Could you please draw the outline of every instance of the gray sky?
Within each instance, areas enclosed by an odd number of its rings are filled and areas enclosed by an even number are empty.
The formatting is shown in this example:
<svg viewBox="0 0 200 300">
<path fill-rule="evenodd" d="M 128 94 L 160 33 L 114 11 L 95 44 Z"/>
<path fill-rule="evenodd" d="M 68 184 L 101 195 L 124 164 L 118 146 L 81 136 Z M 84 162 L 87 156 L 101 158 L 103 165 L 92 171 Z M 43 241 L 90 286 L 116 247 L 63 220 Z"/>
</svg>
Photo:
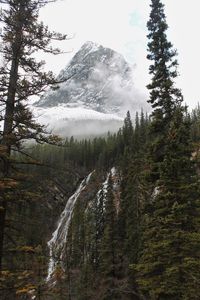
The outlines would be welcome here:
<svg viewBox="0 0 200 300">
<path fill-rule="evenodd" d="M 57 73 L 65 66 L 82 45 L 86 41 L 90 40 L 111 48 L 123 54 L 127 61 L 132 65 L 136 66 L 134 78 L 135 85 L 141 92 L 145 93 L 147 98 L 148 93 L 145 87 L 149 81 L 148 70 L 148 62 L 146 58 L 147 31 L 146 26 L 150 10 L 149 5 L 151 0 L 60 0 L 55 3 L 50 4 L 41 10 L 40 18 L 48 25 L 50 29 L 64 33 L 66 33 L 73 38 L 60 44 L 61 48 L 70 53 L 55 57 L 44 57 L 47 62 L 47 67 Z M 168 35 L 169 39 L 178 51 L 179 71 L 180 75 L 177 81 L 177 86 L 181 88 L 186 102 L 191 107 L 195 107 L 198 101 L 200 101 L 199 91 L 200 49 L 200 37 L 199 33 L 200 23 L 199 13 L 200 9 L 200 0 L 193 0 L 189 1 L 183 0 L 163 0 L 167 17 L 167 22 L 169 26 Z"/>
</svg>

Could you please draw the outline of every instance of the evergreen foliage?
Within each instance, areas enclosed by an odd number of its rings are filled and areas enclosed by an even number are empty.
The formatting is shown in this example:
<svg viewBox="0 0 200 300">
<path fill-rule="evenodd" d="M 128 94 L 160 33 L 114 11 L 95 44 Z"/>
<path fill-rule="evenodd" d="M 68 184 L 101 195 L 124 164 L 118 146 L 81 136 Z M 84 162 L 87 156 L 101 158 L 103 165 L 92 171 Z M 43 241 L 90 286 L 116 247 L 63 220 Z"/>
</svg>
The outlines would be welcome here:
<svg viewBox="0 0 200 300">
<path fill-rule="evenodd" d="M 167 38 L 167 26 L 163 5 L 160 0 L 152 0 L 150 19 L 147 25 L 149 30 L 148 58 L 153 62 L 149 69 L 153 81 L 148 85 L 153 112 L 150 119 L 143 111 L 135 113 L 134 124 L 129 111 L 126 115 L 123 126 L 116 134 L 85 140 L 77 140 L 72 137 L 55 146 L 47 144 L 36 144 L 23 149 L 21 142 L 23 138 L 34 138 L 41 142 L 48 141 L 42 126 L 33 122 L 32 117 L 26 106 L 26 101 L 32 93 L 40 93 L 47 84 L 52 84 L 56 82 L 51 73 L 40 72 L 40 66 L 28 56 L 38 48 L 58 54 L 60 50 L 48 48 L 51 38 L 63 39 L 63 36 L 49 33 L 47 28 L 37 22 L 39 8 L 51 1 L 13 0 L 5 0 L 11 9 L 4 11 L 1 18 L 6 23 L 4 36 L 8 62 L 0 72 L 2 79 L 2 89 L 7 85 L 7 90 L 0 90 L 2 105 L 7 104 L 10 109 L 2 117 L 12 129 L 9 133 L 4 130 L 2 136 L 0 163 L 1 171 L 0 189 L 2 187 L 1 198 L 7 205 L 7 219 L 2 213 L 0 221 L 4 226 L 4 250 L 3 269 L 0 279 L 0 291 L 3 299 L 28 299 L 36 295 L 36 299 L 53 300 L 57 299 L 98 300 L 118 299 L 131 300 L 200 299 L 199 287 L 200 277 L 200 192 L 199 184 L 200 156 L 199 106 L 189 114 L 183 105 L 181 91 L 175 87 L 177 68 L 176 52 Z M 66 202 L 86 175 L 95 169 L 88 184 L 78 197 L 73 213 L 62 258 L 57 264 L 53 277 L 54 284 L 46 282 L 47 270 L 49 257 L 47 243 Z M 11 73 L 17 33 L 23 39 L 19 51 L 19 65 L 17 79 Z M 15 79 L 15 94 L 12 110 L 8 103 L 9 79 Z M 20 25 L 17 20 L 24 21 L 22 32 Z M 25 21 L 24 13 L 30 17 Z M 22 150 L 27 154 L 26 159 L 23 154 Z M 26 79 L 24 72 L 30 76 Z M 4 206 L 0 213 L 5 212 Z"/>
<path fill-rule="evenodd" d="M 178 63 L 176 59 L 177 54 L 172 45 L 167 39 L 167 31 L 168 27 L 164 11 L 164 6 L 160 0 L 152 0 L 151 5 L 151 11 L 149 20 L 147 26 L 149 33 L 147 37 L 149 38 L 148 47 L 148 53 L 147 57 L 152 63 L 149 68 L 149 72 L 152 77 L 151 83 L 147 87 L 150 92 L 150 97 L 148 102 L 151 103 L 152 108 L 154 109 L 151 116 L 152 121 L 151 126 L 150 135 L 154 142 L 151 145 L 151 154 L 154 164 L 152 171 L 152 176 L 154 181 L 154 177 L 158 178 L 159 174 L 159 163 L 163 160 L 165 149 L 165 135 L 168 129 L 169 123 L 173 115 L 174 109 L 182 103 L 182 96 L 181 91 L 174 86 L 174 82 L 177 76 L 177 69 Z"/>
<path fill-rule="evenodd" d="M 192 110 L 191 114 L 189 115 L 189 119 L 191 122 L 191 136 L 193 141 L 198 145 L 198 144 L 200 141 L 199 139 L 200 135 L 200 105 L 198 104 L 196 108 Z"/>
<path fill-rule="evenodd" d="M 143 299 L 144 289 L 137 283 L 143 279 L 146 262 L 142 262 L 141 254 L 145 258 L 143 251 L 145 244 L 147 259 L 152 253 L 152 245 L 157 246 L 154 233 L 158 235 L 159 241 L 163 240 L 163 231 L 168 242 L 177 245 L 178 249 L 183 248 L 182 259 L 188 250 L 189 242 L 193 247 L 193 253 L 198 257 L 198 250 L 197 233 L 189 232 L 185 235 L 180 229 L 180 220 L 185 217 L 180 212 L 184 210 L 190 210 L 188 226 L 199 226 L 193 209 L 196 204 L 192 202 L 193 208 L 173 202 L 174 195 L 178 192 L 177 202 L 182 197 L 194 197 L 198 183 L 195 160 L 188 164 L 186 157 L 190 157 L 192 141 L 188 139 L 191 117 L 185 116 L 185 110 L 180 109 L 171 123 L 167 143 L 169 156 L 162 165 L 162 173 L 158 182 L 165 190 L 170 189 L 171 196 L 158 194 L 159 203 L 152 198 L 152 181 L 150 184 L 146 179 L 150 169 L 148 159 L 144 160 L 149 138 L 149 119 L 141 112 L 135 119 L 132 133 L 127 142 L 123 134 L 126 122 L 121 130 L 114 136 L 109 135 L 105 138 L 96 138 L 92 140 L 77 141 L 72 138 L 65 141 L 62 147 L 55 147 L 48 145 L 38 145 L 29 150 L 29 154 L 42 162 L 42 166 L 24 165 L 24 172 L 35 174 L 27 186 L 28 189 L 32 188 L 34 192 L 33 196 L 34 202 L 30 198 L 29 205 L 25 199 L 23 205 L 19 203 L 15 205 L 16 216 L 11 212 L 12 217 L 15 221 L 19 219 L 18 214 L 25 221 L 21 225 L 18 221 L 18 227 L 23 237 L 23 243 L 34 248 L 40 243 L 46 258 L 40 270 L 30 276 L 28 282 L 35 284 L 36 292 L 40 293 L 41 299 L 69 299 L 73 297 L 80 299 L 118 299 Z M 53 232 L 53 223 L 58 217 L 64 207 L 63 200 L 57 203 L 58 197 L 54 185 L 69 196 L 73 194 L 74 188 L 83 177 L 93 169 L 97 169 L 90 187 L 78 202 L 75 208 L 69 232 L 64 265 L 65 270 L 58 266 L 55 275 L 57 279 L 57 284 L 53 289 L 45 285 L 45 280 L 48 258 L 46 246 L 44 242 L 45 238 L 49 234 L 49 224 L 43 227 L 44 217 L 52 222 L 50 231 Z M 101 183 L 106 180 L 104 173 L 114 165 L 118 165 L 117 178 L 113 177 L 109 181 L 109 198 L 106 197 L 107 189 L 103 189 Z M 189 276 L 197 276 L 193 266 L 198 270 L 197 260 L 189 256 L 184 261 Z M 174 185 L 175 177 L 183 173 L 187 173 L 188 179 L 184 177 Z M 174 230 L 161 227 L 162 222 L 173 224 Z M 37 187 L 41 195 L 38 200 L 34 199 L 38 182 L 44 183 Z M 173 255 L 168 255 L 171 259 L 171 266 L 178 269 L 179 264 L 173 260 Z M 164 241 L 159 251 L 163 253 L 168 249 Z M 113 248 L 114 254 L 114 264 L 108 263 Z M 158 281 L 156 276 L 151 279 L 156 291 Z M 15 261 L 11 262 L 8 256 L 12 268 L 18 268 L 19 264 Z M 195 286 L 195 281 L 188 280 L 187 285 L 191 288 Z M 8 228 L 8 233 L 18 240 L 14 232 Z M 7 287 L 12 285 L 12 279 L 7 277 Z M 114 181 L 118 183 L 119 192 L 113 194 L 116 188 Z M 18 261 L 22 264 L 24 259 L 20 252 Z M 155 263 L 157 263 L 159 252 L 155 253 Z M 174 164 L 178 166 L 177 173 L 174 173 Z M 37 254 L 31 254 L 37 261 Z M 111 225 L 112 219 L 115 225 L 113 229 Z M 177 237 L 177 227 L 181 234 Z M 149 293 L 147 298 L 154 299 Z M 192 169 L 195 175 L 190 177 Z M 175 278 L 177 274 L 175 270 L 174 276 L 170 275 Z M 191 121 L 194 127 L 196 121 Z M 109 273 L 114 269 L 114 275 Z M 172 164 L 170 171 L 167 167 Z M 130 139 L 132 143 L 131 148 L 129 143 Z M 26 263 L 30 260 L 27 256 Z M 111 250 L 111 244 L 115 245 Z M 162 262 L 167 261 L 163 257 Z M 22 280 L 22 286 L 26 281 Z M 159 206 L 157 211 L 156 202 Z M 176 126 L 182 124 L 181 128 Z M 164 286 L 168 287 L 169 282 Z M 131 267 L 136 264 L 136 268 Z M 33 224 L 30 219 L 34 220 Z"/>
<path fill-rule="evenodd" d="M 2 46 L 0 51 L 2 55 L 3 61 L 0 70 L 0 101 L 1 113 L 0 120 L 3 121 L 3 128 L 0 132 L 0 162 L 1 160 L 0 181 L 1 190 L 0 197 L 0 268 L 2 270 L 2 262 L 4 251 L 4 244 L 6 225 L 10 221 L 6 219 L 7 213 L 12 208 L 15 201 L 19 201 L 29 198 L 30 193 L 22 182 L 29 179 L 29 175 L 23 174 L 18 167 L 19 164 L 23 164 L 25 162 L 15 161 L 15 156 L 12 156 L 12 151 L 16 152 L 23 153 L 23 141 L 35 139 L 38 142 L 58 143 L 60 139 L 55 136 L 48 135 L 44 127 L 35 122 L 33 115 L 27 105 L 30 97 L 39 95 L 44 91 L 46 87 L 57 83 L 52 73 L 43 71 L 44 61 L 37 61 L 34 56 L 36 52 L 40 51 L 50 53 L 56 55 L 61 53 L 60 49 L 55 49 L 50 46 L 51 40 L 64 40 L 67 36 L 54 32 L 50 32 L 43 23 L 38 21 L 39 13 L 40 8 L 53 1 L 40 0 L 36 1 L 30 0 L 2 0 L 1 3 L 3 7 L 1 10 L 0 21 L 4 24 L 1 33 Z M 29 156 L 29 163 L 36 163 Z M 34 192 L 30 197 L 34 198 Z M 27 294 L 29 289 L 25 288 Z"/>
<path fill-rule="evenodd" d="M 143 213 L 143 232 L 141 252 L 135 268 L 137 272 L 136 279 L 140 292 L 151 299 L 189 299 L 193 294 L 192 298 L 196 299 L 200 298 L 197 291 L 195 295 L 193 289 L 195 282 L 199 281 L 198 276 L 194 270 L 194 265 L 199 271 L 199 254 L 196 250 L 199 246 L 200 237 L 199 226 L 200 214 L 199 205 L 200 197 L 197 177 L 194 163 L 191 159 L 192 150 L 190 136 L 190 126 L 187 115 L 185 115 L 185 108 L 181 106 L 181 94 L 179 90 L 173 87 L 177 73 L 173 68 L 177 66 L 177 61 L 172 59 L 176 53 L 171 49 L 172 45 L 167 41 L 166 34 L 167 26 L 164 13 L 163 4 L 158 0 L 152 0 L 151 9 L 150 20 L 147 25 L 149 30 L 149 53 L 148 58 L 154 61 L 154 65 L 150 65 L 150 74 L 153 74 L 152 83 L 147 87 L 151 90 L 150 97 L 150 101 L 154 110 L 152 116 L 151 132 L 153 139 L 151 145 L 150 158 L 151 180 L 154 190 L 151 196 L 150 202 L 146 206 Z"/>
</svg>

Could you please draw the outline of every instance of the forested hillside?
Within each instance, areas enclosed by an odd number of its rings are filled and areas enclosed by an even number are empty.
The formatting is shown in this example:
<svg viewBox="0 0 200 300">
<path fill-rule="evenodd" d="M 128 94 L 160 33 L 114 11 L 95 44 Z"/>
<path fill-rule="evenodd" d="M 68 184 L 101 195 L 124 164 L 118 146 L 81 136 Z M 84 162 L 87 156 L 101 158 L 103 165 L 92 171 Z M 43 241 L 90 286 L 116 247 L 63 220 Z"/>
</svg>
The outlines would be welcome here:
<svg viewBox="0 0 200 300">
<path fill-rule="evenodd" d="M 39 9 L 49 1 L 15 0 L 5 0 L 11 10 L 4 10 L 2 17 L 6 25 L 3 37 L 7 63 L 0 71 L 1 79 L 1 105 L 5 109 L 2 118 L 4 126 L 1 132 L 0 159 L 0 296 L 1 300 L 26 300 L 30 299 L 51 300 L 108 300 L 112 299 L 159 300 L 179 300 L 200 299 L 200 177 L 200 110 L 199 105 L 192 112 L 184 105 L 182 91 L 177 88 L 175 83 L 178 73 L 177 53 L 167 38 L 167 24 L 163 5 L 160 0 L 152 0 L 150 17 L 148 24 L 148 57 L 150 64 L 149 102 L 153 108 L 151 114 L 146 114 L 142 109 L 133 116 L 128 111 L 122 127 L 114 134 L 89 139 L 77 140 L 73 137 L 63 140 L 46 132 L 44 127 L 36 123 L 26 103 L 29 97 L 43 92 L 44 87 L 58 83 L 51 73 L 43 73 L 39 68 L 43 65 L 28 57 L 38 48 L 57 54 L 61 52 L 57 49 L 48 48 L 51 39 L 63 40 L 67 37 L 49 31 L 43 24 L 37 23 Z M 24 71 L 29 75 L 25 78 Z"/>
<path fill-rule="evenodd" d="M 29 299 L 32 292 L 39 299 L 144 299 L 143 293 L 138 292 L 138 287 L 135 270 L 141 253 L 144 231 L 147 235 L 149 227 L 144 223 L 148 221 L 147 215 L 152 213 L 159 187 L 153 187 L 150 175 L 149 151 L 151 122 L 142 112 L 135 115 L 135 121 L 131 121 L 130 114 L 125 118 L 124 125 L 117 134 L 91 140 L 77 141 L 72 138 L 65 141 L 62 146 L 35 145 L 28 153 L 39 165 L 25 165 L 21 166 L 21 172 L 27 176 L 22 188 L 15 195 L 17 201 L 8 202 L 7 227 L 5 235 L 3 269 L 1 281 L 1 289 L 5 299 Z M 48 282 L 46 281 L 50 257 L 47 243 L 56 228 L 61 213 L 64 209 L 68 198 L 73 194 L 80 183 L 91 172 L 93 172 L 89 183 L 77 200 L 69 227 L 65 244 L 63 258 L 59 260 L 54 252 L 56 267 Z M 191 124 L 190 144 L 192 148 L 194 166 L 197 174 L 199 163 L 199 153 L 200 133 L 198 108 L 191 115 L 187 114 L 184 118 L 186 122 Z M 22 160 L 21 156 L 16 160 Z"/>
</svg>

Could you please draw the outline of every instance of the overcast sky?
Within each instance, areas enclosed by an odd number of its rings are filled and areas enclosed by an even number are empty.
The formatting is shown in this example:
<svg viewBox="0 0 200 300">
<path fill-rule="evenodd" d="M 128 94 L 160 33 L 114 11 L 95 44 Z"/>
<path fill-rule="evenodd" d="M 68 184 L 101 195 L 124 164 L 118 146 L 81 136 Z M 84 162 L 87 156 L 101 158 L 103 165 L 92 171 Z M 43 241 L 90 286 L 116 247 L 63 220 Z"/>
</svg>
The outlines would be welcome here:
<svg viewBox="0 0 200 300">
<path fill-rule="evenodd" d="M 148 62 L 146 59 L 147 30 L 146 29 L 146 23 L 148 19 L 150 10 L 149 5 L 151 0 L 60 0 L 55 3 L 50 4 L 41 10 L 41 19 L 53 30 L 68 34 L 68 36 L 73 38 L 60 44 L 61 48 L 69 53 L 52 58 L 46 57 L 48 68 L 57 73 L 67 64 L 72 57 L 79 49 L 85 41 L 93 41 L 120 52 L 130 64 L 136 66 L 134 78 L 135 86 L 141 91 L 148 95 L 145 87 L 149 80 L 148 75 Z M 199 74 L 200 68 L 200 36 L 199 32 L 200 26 L 200 20 L 199 16 L 200 8 L 200 0 L 193 0 L 189 1 L 183 0 L 162 0 L 165 5 L 165 10 L 169 27 L 168 34 L 169 39 L 178 51 L 179 70 L 180 76 L 177 82 L 177 86 L 181 88 L 186 102 L 191 107 L 195 107 L 200 98 L 199 92 L 200 78 Z"/>
</svg>

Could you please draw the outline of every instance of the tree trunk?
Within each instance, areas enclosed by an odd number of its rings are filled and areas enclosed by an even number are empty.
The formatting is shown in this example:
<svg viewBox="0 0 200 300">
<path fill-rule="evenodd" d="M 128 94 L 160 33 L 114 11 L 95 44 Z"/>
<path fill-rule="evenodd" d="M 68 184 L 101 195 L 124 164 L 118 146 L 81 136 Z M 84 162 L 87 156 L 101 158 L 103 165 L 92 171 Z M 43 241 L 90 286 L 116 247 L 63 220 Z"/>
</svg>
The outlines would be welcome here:
<svg viewBox="0 0 200 300">
<path fill-rule="evenodd" d="M 5 117 L 3 133 L 3 145 L 5 145 L 6 149 L 7 159 L 8 161 L 11 151 L 11 147 L 12 143 L 10 135 L 12 134 L 14 118 L 15 104 L 15 99 L 17 87 L 18 74 L 19 64 L 19 60 L 21 44 L 21 33 L 20 33 L 16 35 L 16 41 L 13 47 L 13 57 L 11 66 L 8 90 L 8 94 L 6 104 Z M 5 177 L 8 173 L 7 167 L 8 169 L 7 165 L 4 172 Z M 5 164 L 8 165 L 8 163 Z"/>
<path fill-rule="evenodd" d="M 7 97 L 5 111 L 5 115 L 2 144 L 5 148 L 5 157 L 3 171 L 3 177 L 4 179 L 9 176 L 10 168 L 10 160 L 9 162 L 11 151 L 11 147 L 13 142 L 12 137 L 14 118 L 15 107 L 17 86 L 18 77 L 19 63 L 21 49 L 23 32 L 22 29 L 22 22 L 20 22 L 16 28 L 15 40 L 12 46 L 12 57 L 10 73 L 9 78 L 8 92 Z M 2 268 L 3 246 L 4 242 L 4 234 L 6 217 L 6 213 L 7 205 L 6 200 L 4 196 L 4 192 L 2 192 L 0 203 L 0 271 Z M 21 12 L 20 16 L 22 19 L 23 13 L 23 4 L 21 7 Z"/>
</svg>

